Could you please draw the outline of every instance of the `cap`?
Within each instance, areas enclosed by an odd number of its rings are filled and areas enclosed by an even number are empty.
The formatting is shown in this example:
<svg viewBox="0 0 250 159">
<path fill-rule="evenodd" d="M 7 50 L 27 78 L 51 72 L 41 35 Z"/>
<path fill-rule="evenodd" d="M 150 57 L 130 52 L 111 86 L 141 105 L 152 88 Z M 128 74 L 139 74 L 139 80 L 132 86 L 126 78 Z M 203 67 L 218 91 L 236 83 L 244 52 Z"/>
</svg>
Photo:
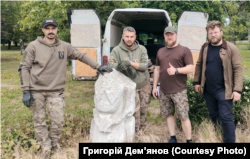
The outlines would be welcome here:
<svg viewBox="0 0 250 159">
<path fill-rule="evenodd" d="M 177 33 L 177 30 L 175 26 L 169 26 L 164 29 L 164 34 L 168 32 L 173 33 Z"/>
<path fill-rule="evenodd" d="M 42 28 L 44 28 L 48 25 L 53 25 L 57 27 L 57 24 L 54 19 L 48 19 L 44 20 L 42 24 Z"/>
</svg>

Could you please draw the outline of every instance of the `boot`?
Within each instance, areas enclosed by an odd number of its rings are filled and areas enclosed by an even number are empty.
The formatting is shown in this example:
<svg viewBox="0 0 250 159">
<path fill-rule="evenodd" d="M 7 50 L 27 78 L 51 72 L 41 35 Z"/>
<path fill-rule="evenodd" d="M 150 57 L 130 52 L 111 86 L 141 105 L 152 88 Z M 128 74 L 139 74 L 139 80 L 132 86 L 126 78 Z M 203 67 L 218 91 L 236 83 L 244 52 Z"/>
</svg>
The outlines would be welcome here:
<svg viewBox="0 0 250 159">
<path fill-rule="evenodd" d="M 62 153 L 62 150 L 60 146 L 59 145 L 58 143 L 56 146 L 53 146 L 53 151 L 54 155 L 56 153 Z"/>
<path fill-rule="evenodd" d="M 51 150 L 43 150 L 42 155 L 42 159 L 49 159 L 50 158 Z"/>
</svg>

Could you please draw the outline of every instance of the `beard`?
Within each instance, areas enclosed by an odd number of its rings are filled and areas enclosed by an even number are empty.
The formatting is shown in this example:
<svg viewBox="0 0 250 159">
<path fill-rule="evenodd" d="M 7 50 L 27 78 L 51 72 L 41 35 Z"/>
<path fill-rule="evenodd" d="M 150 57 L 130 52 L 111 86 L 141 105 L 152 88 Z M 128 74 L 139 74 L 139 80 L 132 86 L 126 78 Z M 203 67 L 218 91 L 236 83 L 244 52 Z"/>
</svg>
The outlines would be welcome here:
<svg viewBox="0 0 250 159">
<path fill-rule="evenodd" d="M 221 35 L 220 37 L 219 37 L 213 41 L 212 42 L 212 38 L 211 38 L 208 40 L 212 43 L 210 44 L 215 44 L 216 45 L 221 41 L 222 37 Z"/>
<path fill-rule="evenodd" d="M 127 44 L 123 39 L 124 44 L 128 47 L 130 48 L 131 47 L 134 45 L 134 41 L 131 45 Z"/>
<path fill-rule="evenodd" d="M 168 47 L 172 47 L 176 44 L 176 40 L 172 42 L 167 42 L 165 39 L 165 42 Z"/>
</svg>

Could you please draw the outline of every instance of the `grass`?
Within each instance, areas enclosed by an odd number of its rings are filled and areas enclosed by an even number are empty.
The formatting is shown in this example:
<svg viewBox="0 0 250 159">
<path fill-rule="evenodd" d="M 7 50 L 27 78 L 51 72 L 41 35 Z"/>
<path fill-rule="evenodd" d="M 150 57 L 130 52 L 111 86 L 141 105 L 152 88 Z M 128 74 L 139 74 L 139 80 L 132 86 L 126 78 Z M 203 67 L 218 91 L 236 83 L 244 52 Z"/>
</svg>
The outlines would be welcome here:
<svg viewBox="0 0 250 159">
<path fill-rule="evenodd" d="M 242 60 L 243 72 L 243 74 L 250 77 L 250 43 L 246 42 L 237 42 L 236 44 L 240 51 Z"/>
<path fill-rule="evenodd" d="M 39 147 L 36 142 L 34 132 L 34 128 L 31 110 L 22 104 L 22 92 L 20 88 L 20 83 L 18 71 L 19 63 L 21 59 L 20 51 L 20 47 L 11 47 L 11 50 L 7 50 L 7 46 L 1 47 L 1 158 L 39 158 L 40 152 L 38 151 Z M 64 152 L 63 154 L 53 154 L 52 158 L 56 159 L 67 158 L 78 158 L 78 142 L 90 142 L 89 137 L 90 123 L 93 117 L 94 100 L 93 102 L 95 81 L 72 81 L 71 78 L 70 67 L 67 65 L 67 72 L 65 96 L 66 107 L 65 114 L 65 123 L 61 137 L 60 142 Z M 151 98 L 151 102 L 149 106 L 148 117 L 148 124 L 145 130 L 136 134 L 134 142 L 147 142 L 164 143 L 168 142 L 170 135 L 167 128 L 165 120 L 160 117 L 159 102 L 158 100 Z M 222 142 L 222 137 L 214 130 L 210 121 L 205 121 L 200 125 L 194 125 L 192 132 L 192 138 L 194 142 Z M 244 115 L 246 119 L 246 123 L 237 126 L 236 133 L 236 142 L 250 142 L 249 134 L 250 132 L 250 108 L 244 111 Z M 237 43 L 241 53 L 244 75 L 250 76 L 250 50 L 246 49 L 248 43 Z M 186 142 L 186 140 L 183 132 L 177 128 L 176 129 L 178 142 Z M 48 126 L 50 122 L 48 118 L 47 122 Z"/>
</svg>

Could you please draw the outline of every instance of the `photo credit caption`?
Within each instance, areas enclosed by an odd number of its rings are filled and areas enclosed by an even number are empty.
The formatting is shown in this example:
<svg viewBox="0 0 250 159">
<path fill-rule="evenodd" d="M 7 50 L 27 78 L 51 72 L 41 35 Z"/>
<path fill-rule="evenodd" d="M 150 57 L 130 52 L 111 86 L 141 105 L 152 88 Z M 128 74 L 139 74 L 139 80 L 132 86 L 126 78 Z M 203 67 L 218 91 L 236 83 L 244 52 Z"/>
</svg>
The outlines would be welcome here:
<svg viewBox="0 0 250 159">
<path fill-rule="evenodd" d="M 88 156 L 89 157 L 94 157 L 100 155 L 104 156 L 115 157 L 120 156 L 129 157 L 145 155 L 162 155 L 166 156 L 166 155 L 170 156 L 187 155 L 211 156 L 230 155 L 240 156 L 244 157 L 249 156 L 248 152 L 250 148 L 250 143 L 227 143 L 229 144 L 223 143 L 193 143 L 189 144 L 183 143 L 172 144 L 166 143 L 79 143 L 79 158 Z"/>
</svg>

